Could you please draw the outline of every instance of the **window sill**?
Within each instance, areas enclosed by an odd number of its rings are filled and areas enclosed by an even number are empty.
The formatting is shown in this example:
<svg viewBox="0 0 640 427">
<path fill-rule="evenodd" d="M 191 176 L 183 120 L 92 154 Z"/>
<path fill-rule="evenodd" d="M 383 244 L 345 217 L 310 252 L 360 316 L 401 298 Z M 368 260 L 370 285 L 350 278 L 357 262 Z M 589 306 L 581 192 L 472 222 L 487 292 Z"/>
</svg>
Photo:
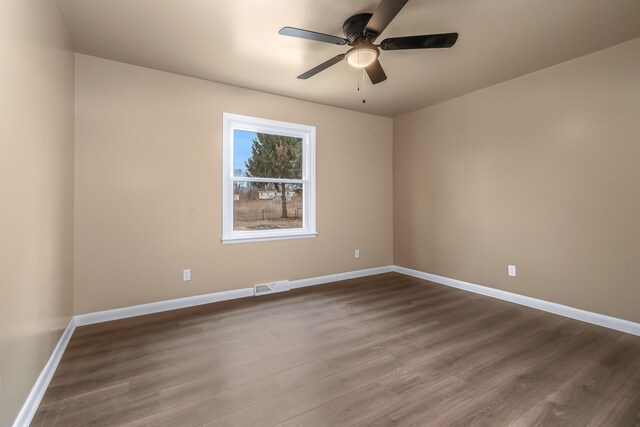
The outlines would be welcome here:
<svg viewBox="0 0 640 427">
<path fill-rule="evenodd" d="M 265 234 L 259 235 L 237 236 L 223 237 L 221 240 L 222 244 L 226 244 L 249 243 L 270 241 L 285 240 L 309 238 L 314 238 L 317 236 L 317 232 L 308 232 L 303 232 L 280 233 L 276 234 Z"/>
</svg>

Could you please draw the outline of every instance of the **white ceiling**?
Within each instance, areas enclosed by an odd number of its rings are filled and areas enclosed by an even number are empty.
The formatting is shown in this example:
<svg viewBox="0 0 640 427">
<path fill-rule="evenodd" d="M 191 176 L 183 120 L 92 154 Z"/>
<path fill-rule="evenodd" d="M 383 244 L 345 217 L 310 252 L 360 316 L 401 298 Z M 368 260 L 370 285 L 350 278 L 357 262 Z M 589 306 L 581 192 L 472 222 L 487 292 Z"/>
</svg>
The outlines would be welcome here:
<svg viewBox="0 0 640 427">
<path fill-rule="evenodd" d="M 433 104 L 629 40 L 640 36 L 640 0 L 411 0 L 377 41 L 388 37 L 446 32 L 460 32 L 460 39 L 453 49 L 382 52 L 380 59 L 389 80 L 374 86 L 368 80 L 360 93 L 356 91 L 358 72 L 344 61 L 308 80 L 298 80 L 295 76 L 344 51 L 345 47 L 281 36 L 277 32 L 285 25 L 341 36 L 341 25 L 348 16 L 361 12 L 373 12 L 378 2 L 371 0 L 58 0 L 59 7 L 78 52 L 152 68 L 350 109 L 387 116 L 393 116 Z"/>
</svg>

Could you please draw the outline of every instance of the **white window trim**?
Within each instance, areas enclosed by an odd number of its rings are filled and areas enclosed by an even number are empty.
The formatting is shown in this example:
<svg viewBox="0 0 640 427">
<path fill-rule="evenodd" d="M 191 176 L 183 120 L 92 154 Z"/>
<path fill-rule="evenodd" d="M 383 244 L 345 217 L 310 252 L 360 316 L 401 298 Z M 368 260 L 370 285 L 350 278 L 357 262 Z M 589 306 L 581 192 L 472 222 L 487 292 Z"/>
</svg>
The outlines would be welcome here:
<svg viewBox="0 0 640 427">
<path fill-rule="evenodd" d="M 316 194 L 315 190 L 316 170 L 315 147 L 316 127 L 234 114 L 224 112 L 223 117 L 223 176 L 222 207 L 223 211 L 222 244 L 308 238 L 316 237 Z M 304 183 L 303 198 L 303 228 L 297 229 L 264 230 L 252 231 L 233 231 L 233 183 L 238 180 L 248 181 Z M 301 138 L 303 142 L 302 179 L 240 178 L 233 178 L 233 143 L 234 133 L 236 129 Z"/>
</svg>

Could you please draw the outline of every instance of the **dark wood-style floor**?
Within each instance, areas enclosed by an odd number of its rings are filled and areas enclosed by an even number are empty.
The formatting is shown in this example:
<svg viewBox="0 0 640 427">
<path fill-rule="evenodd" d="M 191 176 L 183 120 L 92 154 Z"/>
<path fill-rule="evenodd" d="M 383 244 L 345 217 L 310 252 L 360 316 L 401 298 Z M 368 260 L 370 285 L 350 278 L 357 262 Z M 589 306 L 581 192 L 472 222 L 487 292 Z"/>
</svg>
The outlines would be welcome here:
<svg viewBox="0 0 640 427">
<path fill-rule="evenodd" d="M 505 425 L 640 426 L 640 338 L 397 274 L 391 273 L 268 296 L 227 302 L 79 328 L 75 332 L 38 411 L 32 425 L 159 426 L 255 426 L 420 425 L 424 426 Z"/>
</svg>

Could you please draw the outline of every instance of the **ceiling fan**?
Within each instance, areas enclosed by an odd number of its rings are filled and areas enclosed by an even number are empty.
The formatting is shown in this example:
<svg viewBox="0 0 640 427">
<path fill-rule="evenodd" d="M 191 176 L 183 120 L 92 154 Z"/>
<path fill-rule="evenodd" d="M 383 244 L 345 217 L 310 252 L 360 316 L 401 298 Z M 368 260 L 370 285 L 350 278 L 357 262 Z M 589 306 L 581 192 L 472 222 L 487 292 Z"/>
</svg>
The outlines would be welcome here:
<svg viewBox="0 0 640 427">
<path fill-rule="evenodd" d="M 458 33 L 449 33 L 387 38 L 379 44 L 374 44 L 375 39 L 379 36 L 409 0 L 382 0 L 373 14 L 369 13 L 360 13 L 347 18 L 342 27 L 345 38 L 292 27 L 283 27 L 278 34 L 333 44 L 352 46 L 347 52 L 338 55 L 298 76 L 298 79 L 307 79 L 336 64 L 346 58 L 348 63 L 357 68 L 364 68 L 372 83 L 377 84 L 388 79 L 379 61 L 380 49 L 384 51 L 414 49 L 449 48 L 455 44 L 458 38 Z"/>
</svg>

